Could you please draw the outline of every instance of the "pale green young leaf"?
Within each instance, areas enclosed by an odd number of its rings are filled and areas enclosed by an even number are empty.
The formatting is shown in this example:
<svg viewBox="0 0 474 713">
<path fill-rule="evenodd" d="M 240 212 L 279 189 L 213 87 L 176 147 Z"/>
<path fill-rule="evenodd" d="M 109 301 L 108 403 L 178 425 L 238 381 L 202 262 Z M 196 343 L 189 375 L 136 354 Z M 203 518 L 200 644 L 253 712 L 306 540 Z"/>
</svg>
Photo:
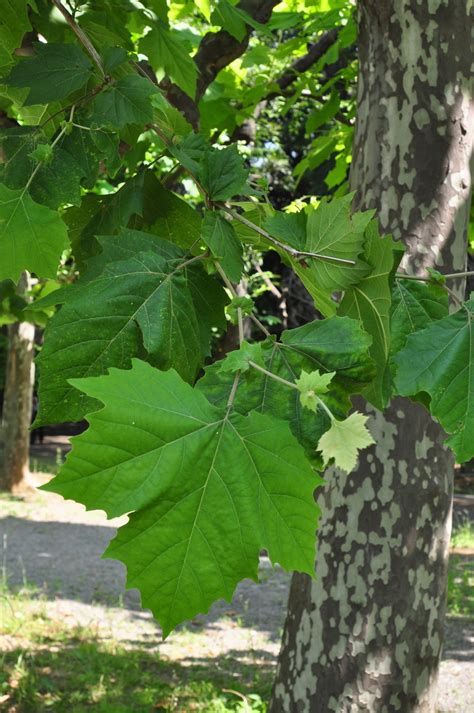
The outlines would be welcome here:
<svg viewBox="0 0 474 713">
<path fill-rule="evenodd" d="M 194 98 L 196 93 L 197 69 L 193 59 L 189 55 L 185 45 L 176 33 L 169 30 L 163 22 L 158 21 L 147 35 L 141 39 L 139 45 L 140 51 L 147 55 L 154 70 L 164 73 L 190 97 Z"/>
<path fill-rule="evenodd" d="M 316 412 L 318 407 L 319 400 L 317 395 L 326 393 L 330 390 L 328 386 L 336 375 L 336 371 L 323 373 L 318 370 L 309 373 L 303 370 L 299 378 L 295 382 L 300 394 L 300 400 L 303 406 L 310 410 Z"/>
<path fill-rule="evenodd" d="M 229 352 L 226 357 L 218 362 L 218 369 L 220 373 L 234 373 L 238 371 L 244 372 L 248 371 L 251 367 L 249 362 L 253 362 L 262 366 L 264 366 L 261 343 L 250 343 L 244 340 L 239 349 Z"/>
<path fill-rule="evenodd" d="M 465 462 L 474 457 L 474 326 L 474 300 L 471 299 L 464 307 L 454 314 L 432 322 L 427 328 L 412 334 L 408 337 L 405 347 L 394 356 L 394 362 L 397 367 L 395 386 L 398 393 L 405 396 L 415 396 L 426 391 L 431 397 L 429 407 L 432 414 L 450 435 L 446 443 L 455 451 L 459 463 Z"/>
<path fill-rule="evenodd" d="M 346 318 L 335 317 L 327 320 L 317 320 L 299 328 L 282 332 L 282 344 L 270 338 L 261 343 L 263 362 L 266 369 L 288 381 L 295 382 L 303 369 L 309 372 L 318 370 L 322 373 L 336 372 L 325 398 L 325 403 L 337 417 L 342 418 L 351 408 L 349 396 L 360 391 L 373 377 L 373 366 L 367 351 L 371 340 L 363 331 L 358 321 Z M 328 415 L 321 408 L 315 413 L 303 408 L 297 390 L 285 386 L 266 375 L 253 369 L 241 378 L 233 406 L 242 414 L 256 410 L 288 421 L 293 434 L 304 447 L 307 457 L 322 466 L 315 450 L 315 445 L 322 434 L 330 425 Z M 196 384 L 215 405 L 225 407 L 233 384 L 234 375 L 221 373 L 219 363 L 206 368 L 205 376 Z"/>
<path fill-rule="evenodd" d="M 81 48 L 74 44 L 36 43 L 35 48 L 35 55 L 31 58 L 20 60 L 12 69 L 8 77 L 2 81 L 9 86 L 30 89 L 25 105 L 45 104 L 68 97 L 72 93 L 84 86 L 92 75 L 92 64 Z"/>
<path fill-rule="evenodd" d="M 242 245 L 238 239 L 232 224 L 216 212 L 207 212 L 202 223 L 202 237 L 204 242 L 210 249 L 214 257 L 218 259 L 224 271 L 230 280 L 235 283 L 239 282 L 241 277 L 243 266 L 243 250 Z"/>
<path fill-rule="evenodd" d="M 325 432 L 319 441 L 318 448 L 321 452 L 324 460 L 326 464 L 333 459 L 335 466 L 349 473 L 355 468 L 359 451 L 375 442 L 366 425 L 368 417 L 358 412 L 355 412 L 342 421 L 336 419 L 332 420 L 329 430 Z"/>
<path fill-rule="evenodd" d="M 158 92 L 158 88 L 149 80 L 135 74 L 125 76 L 101 92 L 95 97 L 92 107 L 91 123 L 101 126 L 110 126 L 114 128 L 121 129 L 129 124 L 145 125 L 153 120 L 153 109 L 151 99 L 152 95 Z"/>
<path fill-rule="evenodd" d="M 203 395 L 183 382 L 173 370 L 161 372 L 136 359 L 130 371 L 111 370 L 108 376 L 73 381 L 76 386 L 105 406 L 88 417 L 90 429 L 74 439 L 73 449 L 59 475 L 45 488 L 82 503 L 89 509 L 104 509 L 109 517 L 132 513 L 106 551 L 106 556 L 122 560 L 127 568 L 127 586 L 140 589 L 143 606 L 150 608 L 162 625 L 164 636 L 180 622 L 207 611 L 216 598 L 230 599 L 238 582 L 246 577 L 257 579 L 259 551 L 266 547 L 271 560 L 285 568 L 314 573 L 314 536 L 318 512 L 313 495 L 314 488 L 322 482 L 312 471 L 286 423 L 254 413 L 246 417 L 212 406 Z"/>
<path fill-rule="evenodd" d="M 66 225 L 55 211 L 32 200 L 26 190 L 12 190 L 0 184 L 0 280 L 9 278 L 17 282 L 22 271 L 28 270 L 41 277 L 56 277 L 57 269 L 62 252 L 68 245 Z"/>
</svg>

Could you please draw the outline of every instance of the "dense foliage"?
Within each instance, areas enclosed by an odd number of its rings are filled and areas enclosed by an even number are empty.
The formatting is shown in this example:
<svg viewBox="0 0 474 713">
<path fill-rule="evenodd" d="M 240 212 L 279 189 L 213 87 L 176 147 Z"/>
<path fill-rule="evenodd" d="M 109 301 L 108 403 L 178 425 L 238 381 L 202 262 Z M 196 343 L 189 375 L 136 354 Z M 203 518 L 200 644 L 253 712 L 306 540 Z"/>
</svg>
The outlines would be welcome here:
<svg viewBox="0 0 474 713">
<path fill-rule="evenodd" d="M 330 462 L 349 473 L 355 466 L 358 451 L 373 442 L 363 414 L 350 412 L 352 395 L 360 394 L 381 410 L 396 393 L 421 399 L 450 434 L 448 442 L 461 461 L 474 456 L 472 323 L 473 301 L 461 304 L 449 315 L 447 278 L 433 272 L 419 281 L 396 273 L 404 250 L 388 236 L 381 237 L 372 211 L 352 213 L 347 184 L 354 98 L 349 90 L 355 34 L 351 2 L 241 1 L 166 2 L 162 0 L 62 2 L 0 0 L 1 97 L 0 272 L 4 321 L 15 319 L 49 320 L 40 357 L 40 411 L 35 425 L 87 418 L 90 428 L 76 439 L 67 463 L 47 488 L 113 516 L 132 513 L 106 552 L 127 564 L 129 586 L 136 586 L 167 632 L 223 596 L 229 598 L 240 578 L 256 576 L 260 549 L 284 567 L 312 573 L 318 509 L 312 495 L 322 481 L 317 472 Z M 292 180 L 297 181 L 332 157 L 325 186 L 337 190 L 332 200 L 301 199 L 282 211 L 273 209 L 260 170 L 264 157 L 252 156 L 251 141 L 239 151 L 235 143 L 245 125 L 275 99 L 282 115 L 294 111 L 311 147 L 295 166 Z M 253 268 L 250 256 L 272 250 L 301 280 L 323 318 L 273 335 L 261 320 L 245 287 Z M 240 344 L 216 362 L 216 344 L 232 323 L 237 327 Z M 25 270 L 38 279 L 39 300 L 17 294 L 14 285 Z M 68 280 L 56 280 L 60 263 Z"/>
</svg>

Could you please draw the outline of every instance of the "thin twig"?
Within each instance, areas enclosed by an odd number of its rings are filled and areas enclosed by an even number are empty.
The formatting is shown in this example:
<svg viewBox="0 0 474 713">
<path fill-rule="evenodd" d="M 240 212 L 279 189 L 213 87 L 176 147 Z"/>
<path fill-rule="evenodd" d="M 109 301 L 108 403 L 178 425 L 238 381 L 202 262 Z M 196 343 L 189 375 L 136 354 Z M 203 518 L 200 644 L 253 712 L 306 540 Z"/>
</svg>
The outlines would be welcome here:
<svg viewBox="0 0 474 713">
<path fill-rule="evenodd" d="M 259 226 L 250 221 L 242 215 L 222 203 L 216 204 L 229 215 L 263 237 L 281 250 L 283 250 L 296 259 L 308 257 L 325 261 L 339 263 L 352 266 L 357 263 L 353 260 L 325 255 L 313 252 L 299 250 L 281 242 Z"/>
<path fill-rule="evenodd" d="M 229 412 L 233 405 L 233 404 L 237 390 L 239 381 L 240 379 L 240 371 L 241 370 L 237 371 L 235 375 L 234 380 L 232 387 L 226 407 L 227 413 Z"/>
<path fill-rule="evenodd" d="M 215 266 L 224 283 L 233 297 L 235 298 L 239 297 L 234 287 L 228 278 L 225 272 L 219 262 L 215 260 Z"/>
<path fill-rule="evenodd" d="M 270 292 L 280 299 L 282 298 L 282 294 L 270 279 L 261 268 L 257 261 L 252 261 L 255 269 L 262 279 L 267 286 Z"/>
<path fill-rule="evenodd" d="M 249 361 L 248 364 L 255 369 L 259 371 L 269 377 L 293 389 L 298 390 L 298 388 L 296 384 L 285 379 L 275 374 L 263 367 L 252 361 Z"/>
<path fill-rule="evenodd" d="M 239 339 L 240 347 L 244 341 L 244 327 L 243 322 L 242 309 L 241 308 L 237 308 L 238 327 Z"/>
<path fill-rule="evenodd" d="M 396 278 L 400 279 L 404 279 L 425 282 L 436 282 L 432 277 L 425 277 L 416 275 L 412 275 L 396 272 Z M 454 279 L 458 278 L 474 276 L 474 271 L 463 271 L 456 273 L 442 274 L 442 277 L 446 279 Z"/>
<path fill-rule="evenodd" d="M 250 318 L 254 323 L 263 333 L 266 337 L 270 337 L 272 335 L 271 334 L 267 329 L 258 319 L 252 312 L 249 316 Z"/>
<path fill-rule="evenodd" d="M 31 185 L 36 175 L 43 165 L 43 161 L 39 161 L 32 172 L 25 186 L 23 191 L 22 196 L 27 192 Z M 53 149 L 65 134 L 68 131 L 67 126 L 64 126 L 56 137 L 51 144 L 51 149 Z M 70 112 L 69 123 L 71 123 L 74 115 L 75 105 L 73 105 Z"/>
<path fill-rule="evenodd" d="M 79 40 L 91 57 L 97 66 L 102 76 L 105 77 L 105 72 L 101 58 L 94 46 L 82 29 L 79 26 L 72 15 L 64 6 L 60 0 L 52 0 L 52 2 L 63 16 L 68 24 L 76 35 Z"/>
</svg>

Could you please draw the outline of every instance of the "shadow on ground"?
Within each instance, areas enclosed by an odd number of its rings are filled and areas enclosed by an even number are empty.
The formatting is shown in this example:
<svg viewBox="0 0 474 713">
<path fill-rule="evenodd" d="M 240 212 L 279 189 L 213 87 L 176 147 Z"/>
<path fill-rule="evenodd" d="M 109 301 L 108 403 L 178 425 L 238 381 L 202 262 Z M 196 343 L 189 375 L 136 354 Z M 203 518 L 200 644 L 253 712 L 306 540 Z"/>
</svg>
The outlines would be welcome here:
<svg viewBox="0 0 474 713">
<path fill-rule="evenodd" d="M 13 516 L 8 516 L 0 520 L 0 539 L 4 542 L 3 563 L 8 588 L 13 591 L 26 584 L 36 586 L 43 597 L 52 600 L 61 599 L 74 600 L 88 604 L 125 608 L 138 619 L 144 616 L 137 589 L 125 591 L 125 567 L 117 560 L 101 559 L 101 555 L 116 532 L 114 527 L 50 521 L 36 521 Z M 279 641 L 288 592 L 289 576 L 279 568 L 273 569 L 268 559 L 262 556 L 260 566 L 261 584 L 246 580 L 239 585 L 231 604 L 223 601 L 217 602 L 205 617 L 199 616 L 177 629 L 198 631 L 205 625 L 210 628 L 221 618 L 237 612 L 240 626 L 264 632 L 270 640 Z"/>
</svg>

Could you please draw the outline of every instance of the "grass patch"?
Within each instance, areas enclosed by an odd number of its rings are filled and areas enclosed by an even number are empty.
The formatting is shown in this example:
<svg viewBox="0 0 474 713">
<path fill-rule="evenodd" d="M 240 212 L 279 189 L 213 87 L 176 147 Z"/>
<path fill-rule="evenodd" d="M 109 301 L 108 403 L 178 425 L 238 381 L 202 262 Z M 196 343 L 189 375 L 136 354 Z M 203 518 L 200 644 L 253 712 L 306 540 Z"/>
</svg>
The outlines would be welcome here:
<svg viewBox="0 0 474 713">
<path fill-rule="evenodd" d="M 204 711 L 208 713 L 264 713 L 269 695 L 273 673 L 271 666 L 245 664 L 231 655 L 201 660 L 190 665 L 182 665 L 163 660 L 155 650 L 148 650 L 144 644 L 139 648 L 129 648 L 112 641 L 100 640 L 94 631 L 85 627 L 71 628 L 59 620 L 48 618 L 46 602 L 34 588 L 24 587 L 15 593 L 0 590 L 0 618 L 2 623 L 0 641 L 0 710 L 18 713 L 35 713 L 43 711 L 117 713 L 181 712 Z"/>
<path fill-rule="evenodd" d="M 448 613 L 463 616 L 474 619 L 474 523 L 466 522 L 454 530 L 451 539 L 451 547 L 458 551 L 450 554 L 448 576 Z M 466 553 L 459 552 L 466 549 Z"/>
<path fill-rule="evenodd" d="M 454 548 L 469 548 L 474 550 L 474 522 L 465 522 L 453 531 L 451 539 L 451 546 Z"/>
</svg>

